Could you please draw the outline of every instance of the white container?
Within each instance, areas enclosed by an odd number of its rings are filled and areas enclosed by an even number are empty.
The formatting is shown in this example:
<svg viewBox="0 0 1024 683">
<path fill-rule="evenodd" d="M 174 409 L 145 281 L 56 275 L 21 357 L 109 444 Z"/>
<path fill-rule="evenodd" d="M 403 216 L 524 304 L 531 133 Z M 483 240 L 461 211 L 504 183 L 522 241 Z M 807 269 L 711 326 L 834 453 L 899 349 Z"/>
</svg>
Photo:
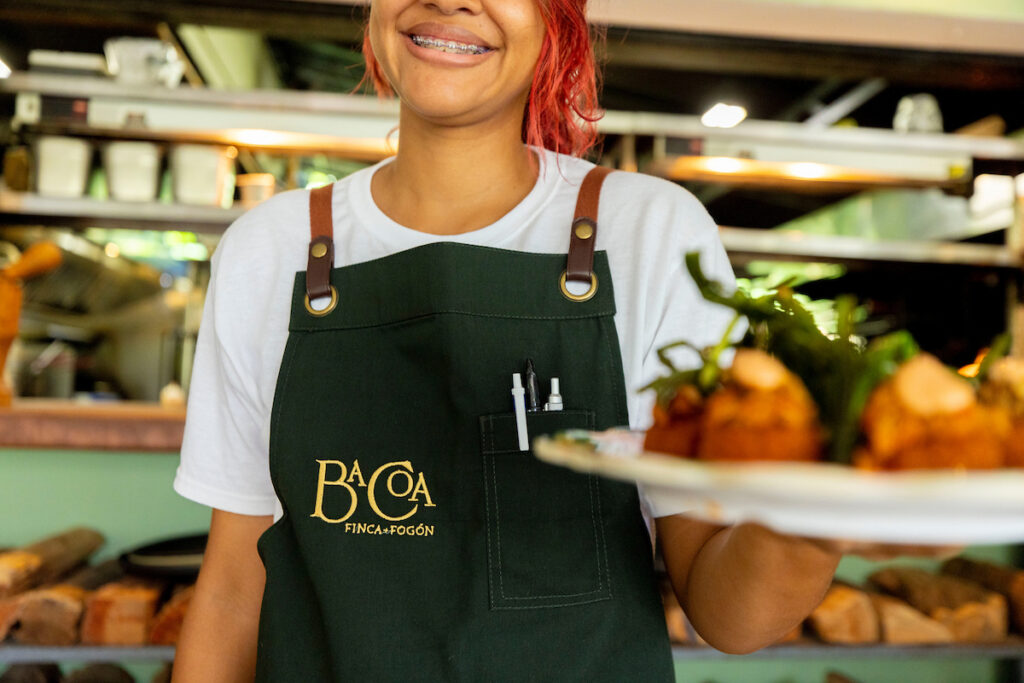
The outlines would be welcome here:
<svg viewBox="0 0 1024 683">
<path fill-rule="evenodd" d="M 173 46 L 158 39 L 133 37 L 107 39 L 104 45 L 108 71 L 120 82 L 127 85 L 162 85 L 169 88 L 177 87 L 184 72 L 184 65 Z"/>
<path fill-rule="evenodd" d="M 239 189 L 241 204 L 246 210 L 273 196 L 275 191 L 276 183 L 275 175 L 268 173 L 247 173 L 236 176 L 236 184 Z"/>
<path fill-rule="evenodd" d="M 90 170 L 92 155 L 92 146 L 82 139 L 58 136 L 41 136 L 36 144 L 37 174 L 37 192 L 41 195 L 55 197 L 80 197 L 84 194 Z"/>
<path fill-rule="evenodd" d="M 176 201 L 187 204 L 230 207 L 232 203 L 234 188 L 234 159 L 233 148 L 210 145 L 180 144 L 173 148 L 170 155 L 173 191 Z"/>
<path fill-rule="evenodd" d="M 141 202 L 154 201 L 158 191 L 160 163 L 160 149 L 158 145 L 147 142 L 120 141 L 108 143 L 104 148 L 104 163 L 111 198 L 121 201 L 137 201 Z"/>
</svg>

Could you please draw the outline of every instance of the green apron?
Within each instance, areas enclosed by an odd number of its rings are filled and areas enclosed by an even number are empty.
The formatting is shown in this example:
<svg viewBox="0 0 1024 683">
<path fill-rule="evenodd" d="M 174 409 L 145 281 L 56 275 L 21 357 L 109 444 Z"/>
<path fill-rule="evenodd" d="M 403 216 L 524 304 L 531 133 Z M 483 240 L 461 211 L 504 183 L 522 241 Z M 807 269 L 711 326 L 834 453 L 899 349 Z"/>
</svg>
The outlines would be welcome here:
<svg viewBox="0 0 1024 683">
<path fill-rule="evenodd" d="M 528 413 L 529 438 L 569 428 L 601 429 L 628 423 L 623 373 L 613 316 L 615 307 L 607 254 L 593 251 L 596 223 L 578 214 L 595 215 L 602 173 L 587 178 L 570 239 L 595 276 L 590 299 L 575 302 L 563 294 L 567 254 L 534 254 L 441 241 L 344 268 L 333 268 L 329 187 L 311 193 L 310 267 L 296 276 L 288 339 L 276 387 L 270 437 L 270 472 L 285 514 L 258 541 L 267 576 L 259 627 L 258 681 L 671 681 L 673 670 L 663 614 L 653 575 L 650 542 L 635 487 L 549 466 L 519 448 L 511 393 L 513 373 L 522 371 L 525 358 L 533 358 L 546 396 L 548 377 L 559 377 L 566 410 Z M 336 305 L 325 314 L 309 307 L 309 297 L 327 293 Z"/>
</svg>

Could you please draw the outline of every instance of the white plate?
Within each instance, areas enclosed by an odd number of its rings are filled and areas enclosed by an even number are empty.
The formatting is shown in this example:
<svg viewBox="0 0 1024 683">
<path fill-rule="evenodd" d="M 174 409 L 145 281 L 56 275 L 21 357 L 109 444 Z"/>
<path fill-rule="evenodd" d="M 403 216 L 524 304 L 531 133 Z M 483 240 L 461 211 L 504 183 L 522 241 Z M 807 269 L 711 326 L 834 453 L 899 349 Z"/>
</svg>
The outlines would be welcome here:
<svg viewBox="0 0 1024 683">
<path fill-rule="evenodd" d="M 534 451 L 539 459 L 579 471 L 643 484 L 646 495 L 660 508 L 685 509 L 691 514 L 713 522 L 730 523 L 753 520 L 785 533 L 815 537 L 930 545 L 998 544 L 1024 542 L 1024 470 L 971 471 L 923 470 L 889 473 L 869 472 L 827 463 L 732 463 L 697 461 L 642 450 L 643 433 L 614 428 L 605 432 L 571 431 L 552 437 L 540 437 L 534 443 Z"/>
</svg>

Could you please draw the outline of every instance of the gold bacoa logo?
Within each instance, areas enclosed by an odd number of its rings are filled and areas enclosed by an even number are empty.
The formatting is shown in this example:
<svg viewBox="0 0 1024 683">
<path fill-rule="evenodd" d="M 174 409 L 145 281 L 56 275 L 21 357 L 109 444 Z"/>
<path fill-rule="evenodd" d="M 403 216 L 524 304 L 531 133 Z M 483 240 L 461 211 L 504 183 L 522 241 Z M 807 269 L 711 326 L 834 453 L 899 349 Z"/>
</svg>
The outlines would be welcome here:
<svg viewBox="0 0 1024 683">
<path fill-rule="evenodd" d="M 317 460 L 319 468 L 315 509 L 311 516 L 331 524 L 342 523 L 349 519 L 357 509 L 359 500 L 357 488 L 365 488 L 366 498 L 371 508 L 381 519 L 392 522 L 404 521 L 415 515 L 422 501 L 423 507 L 435 507 L 426 484 L 423 473 L 415 471 L 410 461 L 396 461 L 381 465 L 371 475 L 368 483 L 364 481 L 358 459 L 354 460 L 350 468 L 339 460 Z M 348 510 L 341 518 L 330 518 L 322 511 L 326 487 L 337 487 L 342 489 L 348 497 Z M 380 495 L 389 495 L 396 499 L 402 499 L 414 504 L 405 515 L 391 516 L 382 511 L 377 502 Z M 337 477 L 328 479 L 335 472 Z"/>
</svg>

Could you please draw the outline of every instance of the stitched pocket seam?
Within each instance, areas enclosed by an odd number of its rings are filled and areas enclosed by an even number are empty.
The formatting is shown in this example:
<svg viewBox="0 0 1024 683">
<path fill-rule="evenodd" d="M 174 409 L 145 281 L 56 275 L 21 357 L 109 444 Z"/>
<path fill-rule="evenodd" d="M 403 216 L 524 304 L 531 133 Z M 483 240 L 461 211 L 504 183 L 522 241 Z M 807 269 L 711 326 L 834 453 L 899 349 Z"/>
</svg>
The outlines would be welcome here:
<svg viewBox="0 0 1024 683">
<path fill-rule="evenodd" d="M 595 475 L 587 475 L 587 485 L 595 550 L 597 584 L 595 589 L 576 593 L 532 595 L 507 595 L 501 551 L 501 518 L 496 471 L 496 455 L 504 453 L 517 453 L 516 449 L 497 449 L 495 442 L 494 415 L 488 415 L 481 420 L 485 424 L 484 455 L 486 526 L 489 571 L 492 587 L 497 586 L 497 596 L 492 589 L 491 607 L 498 609 L 532 609 L 586 604 L 612 598 L 610 571 L 603 520 L 600 515 L 600 483 Z M 592 411 L 570 411 L 580 413 L 585 419 L 587 428 L 593 428 L 595 416 Z M 569 599 L 562 602 L 549 602 L 560 599 Z M 514 604 L 501 604 L 508 601 Z"/>
</svg>

